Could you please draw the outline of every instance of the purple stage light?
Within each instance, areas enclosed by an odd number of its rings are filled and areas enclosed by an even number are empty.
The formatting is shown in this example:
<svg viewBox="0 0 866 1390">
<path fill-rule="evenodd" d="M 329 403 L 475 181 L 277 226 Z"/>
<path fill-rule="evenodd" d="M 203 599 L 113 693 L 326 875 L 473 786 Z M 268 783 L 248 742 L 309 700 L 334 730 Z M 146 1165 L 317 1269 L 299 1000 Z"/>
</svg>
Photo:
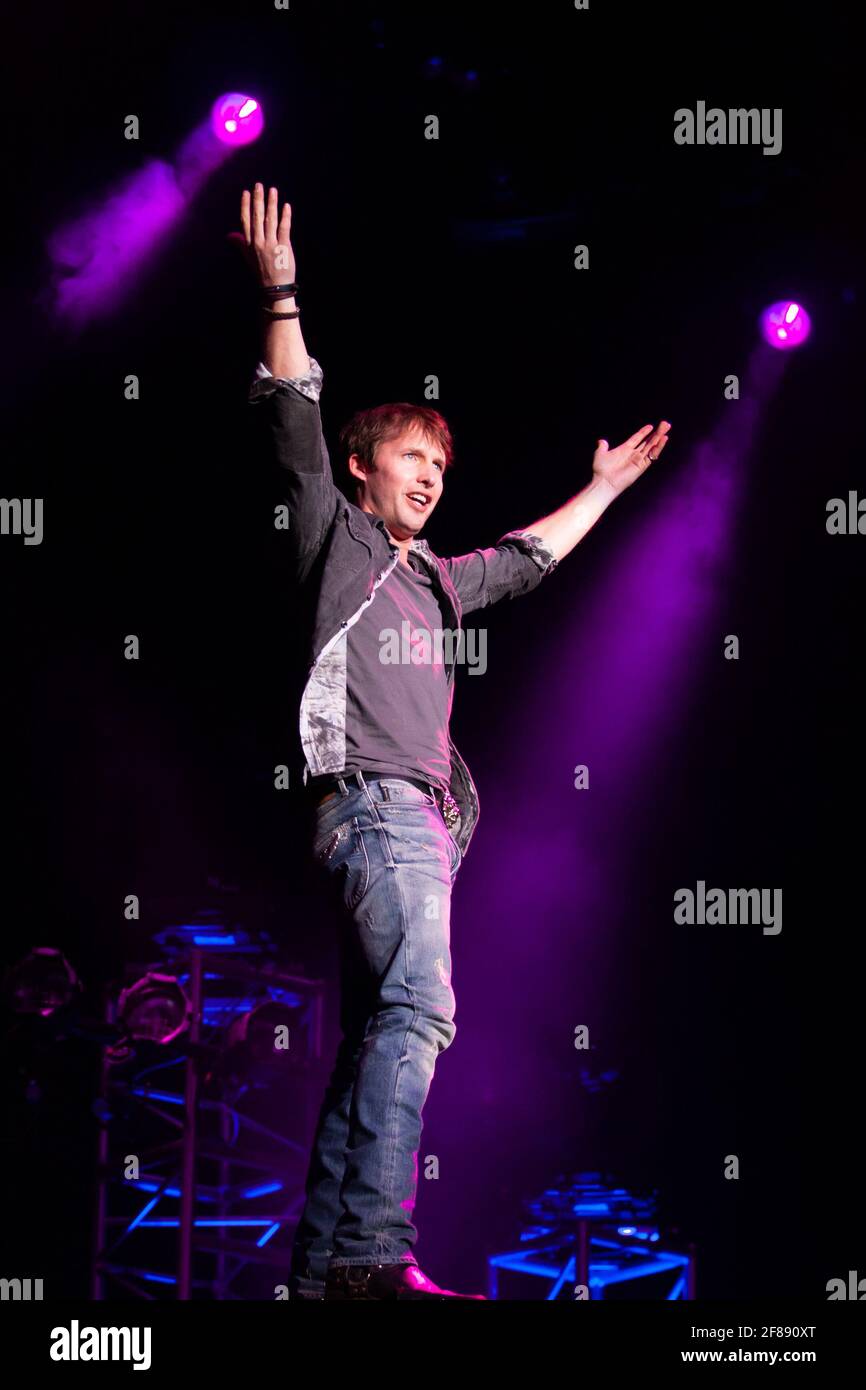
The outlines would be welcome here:
<svg viewBox="0 0 866 1390">
<path fill-rule="evenodd" d="M 183 140 L 172 161 L 149 159 L 141 168 L 126 174 L 109 192 L 93 200 L 91 206 L 50 233 L 47 247 L 53 270 L 45 293 L 52 309 L 81 328 L 94 317 L 115 312 L 132 286 L 139 282 L 147 262 L 167 238 L 211 174 L 232 156 L 233 148 L 248 143 L 260 134 L 265 124 L 259 102 L 243 93 L 221 96 L 207 117 Z"/>
<path fill-rule="evenodd" d="M 776 349 L 785 350 L 801 346 L 809 337 L 811 330 L 811 321 L 807 311 L 796 301 L 784 300 L 775 303 L 768 307 L 761 316 L 761 328 L 765 341 Z"/>
<path fill-rule="evenodd" d="M 226 144 L 237 146 L 247 144 L 257 139 L 262 132 L 264 124 L 261 104 L 249 95 L 238 93 L 230 93 L 222 96 L 214 103 L 211 114 L 212 129 L 219 140 Z"/>
</svg>

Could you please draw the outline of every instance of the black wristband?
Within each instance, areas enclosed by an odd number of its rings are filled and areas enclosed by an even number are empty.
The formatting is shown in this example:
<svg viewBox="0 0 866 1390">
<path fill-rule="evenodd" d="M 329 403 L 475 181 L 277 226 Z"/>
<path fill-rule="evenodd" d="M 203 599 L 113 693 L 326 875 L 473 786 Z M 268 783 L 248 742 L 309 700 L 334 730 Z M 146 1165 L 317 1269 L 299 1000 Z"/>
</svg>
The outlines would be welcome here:
<svg viewBox="0 0 866 1390">
<path fill-rule="evenodd" d="M 283 313 L 274 311 L 266 307 L 262 306 L 262 312 L 270 318 L 274 320 L 290 319 L 297 318 L 301 312 L 299 308 L 291 312 Z"/>
<path fill-rule="evenodd" d="M 262 287 L 260 292 L 264 298 L 269 299 L 284 297 L 295 293 L 299 287 L 295 281 L 287 284 Z"/>
</svg>

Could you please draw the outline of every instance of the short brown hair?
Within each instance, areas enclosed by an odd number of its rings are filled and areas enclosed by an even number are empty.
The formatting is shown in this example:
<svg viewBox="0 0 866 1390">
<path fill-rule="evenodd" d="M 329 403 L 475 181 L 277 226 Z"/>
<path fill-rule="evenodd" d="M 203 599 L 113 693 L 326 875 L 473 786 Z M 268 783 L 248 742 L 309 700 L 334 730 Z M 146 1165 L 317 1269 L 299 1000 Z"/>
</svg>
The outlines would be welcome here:
<svg viewBox="0 0 866 1390">
<path fill-rule="evenodd" d="M 443 474 L 454 460 L 454 445 L 450 429 L 443 416 L 433 408 L 399 402 L 358 411 L 340 431 L 339 438 L 346 451 L 346 459 L 355 454 L 371 468 L 374 464 L 376 451 L 380 444 L 394 440 L 413 426 L 417 426 L 438 445 L 444 457 Z M 359 480 L 353 477 L 351 482 L 358 484 Z"/>
</svg>

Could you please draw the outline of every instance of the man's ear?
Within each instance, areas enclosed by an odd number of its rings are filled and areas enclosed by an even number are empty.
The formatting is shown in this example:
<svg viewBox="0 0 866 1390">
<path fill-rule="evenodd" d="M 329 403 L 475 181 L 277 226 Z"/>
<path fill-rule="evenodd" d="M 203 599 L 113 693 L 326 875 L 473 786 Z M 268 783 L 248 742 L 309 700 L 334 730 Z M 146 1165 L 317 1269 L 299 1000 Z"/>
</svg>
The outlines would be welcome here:
<svg viewBox="0 0 866 1390">
<path fill-rule="evenodd" d="M 351 454 L 347 462 L 347 466 L 350 476 L 355 480 L 356 484 L 364 482 L 369 471 L 369 467 L 364 462 L 358 454 Z"/>
</svg>

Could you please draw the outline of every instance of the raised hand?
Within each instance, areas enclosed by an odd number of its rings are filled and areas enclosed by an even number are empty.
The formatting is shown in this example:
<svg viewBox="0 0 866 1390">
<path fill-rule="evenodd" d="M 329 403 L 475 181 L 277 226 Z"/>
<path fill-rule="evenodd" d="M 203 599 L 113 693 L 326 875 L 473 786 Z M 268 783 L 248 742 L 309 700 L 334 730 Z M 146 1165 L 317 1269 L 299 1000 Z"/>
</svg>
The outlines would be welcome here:
<svg viewBox="0 0 866 1390">
<path fill-rule="evenodd" d="M 291 219 L 291 205 L 284 203 L 280 214 L 278 200 L 278 189 L 270 187 L 266 203 L 263 184 L 256 182 L 252 195 L 248 189 L 243 190 L 241 200 L 241 232 L 231 233 L 228 238 L 240 248 L 262 287 L 295 282 L 296 270 L 295 259 L 290 239 Z"/>
<path fill-rule="evenodd" d="M 593 459 L 593 476 L 604 479 L 617 493 L 622 492 L 638 478 L 661 453 L 667 442 L 671 426 L 669 422 L 663 420 L 658 426 L 645 425 L 619 446 L 610 450 L 607 439 L 599 439 Z"/>
</svg>

